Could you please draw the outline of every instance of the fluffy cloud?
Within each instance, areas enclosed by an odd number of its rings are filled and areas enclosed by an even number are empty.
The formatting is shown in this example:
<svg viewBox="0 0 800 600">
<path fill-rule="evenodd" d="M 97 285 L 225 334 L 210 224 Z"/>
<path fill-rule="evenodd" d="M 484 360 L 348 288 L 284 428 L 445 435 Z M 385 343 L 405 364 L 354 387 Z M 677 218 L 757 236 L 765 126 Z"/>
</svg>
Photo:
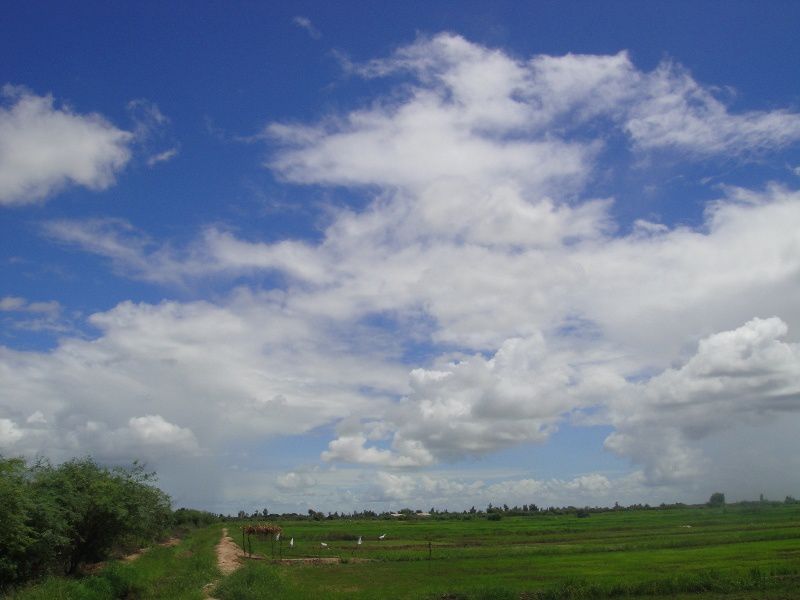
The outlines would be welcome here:
<svg viewBox="0 0 800 600">
<path fill-rule="evenodd" d="M 541 507 L 551 506 L 582 505 L 599 501 L 610 503 L 613 494 L 627 498 L 641 499 L 642 487 L 635 476 L 611 480 L 603 474 L 593 473 L 579 476 L 570 480 L 553 479 L 541 480 L 528 478 L 503 480 L 490 483 L 479 480 L 462 480 L 443 475 L 438 476 L 399 474 L 379 470 L 372 484 L 365 493 L 370 502 L 405 502 L 416 506 L 426 502 L 435 503 L 444 501 L 452 504 L 457 498 L 457 507 L 464 508 L 473 505 L 483 509 L 488 503 L 518 505 L 534 503 Z"/>
<path fill-rule="evenodd" d="M 280 475 L 276 478 L 276 482 L 279 488 L 283 490 L 301 492 L 306 489 L 312 487 L 317 484 L 317 479 L 309 473 L 305 472 L 297 472 L 291 471 Z"/>
<path fill-rule="evenodd" d="M 787 334 L 787 325 L 775 317 L 767 319 L 754 319 L 734 330 L 714 334 L 700 341 L 697 351 L 681 368 L 668 369 L 644 383 L 635 384 L 612 399 L 609 405 L 616 430 L 606 441 L 606 447 L 643 465 L 648 479 L 656 483 L 693 477 L 703 472 L 707 462 L 696 443 L 721 430 L 747 425 L 761 425 L 775 420 L 779 414 L 800 413 L 800 344 L 781 341 Z"/>
<path fill-rule="evenodd" d="M 544 442 L 567 414 L 603 397 L 623 383 L 607 373 L 591 368 L 580 368 L 573 364 L 577 356 L 552 350 L 540 335 L 525 339 L 508 339 L 490 360 L 475 355 L 437 370 L 414 369 L 410 376 L 411 394 L 387 415 L 394 452 L 365 446 L 366 437 L 349 432 L 330 443 L 324 459 L 394 466 L 419 466 L 442 460 L 479 455 L 522 442 Z"/>
<path fill-rule="evenodd" d="M 78 185 L 97 190 L 104 189 L 113 184 L 117 173 L 125 166 L 131 157 L 130 145 L 134 137 L 132 133 L 119 129 L 97 114 L 79 114 L 67 107 L 56 107 L 52 95 L 38 96 L 23 88 L 8 86 L 3 87 L 4 106 L 0 106 L 0 205 L 20 205 L 46 201 L 49 196 L 68 185 Z"/>
<path fill-rule="evenodd" d="M 50 354 L 0 349 L 1 436 L 7 446 L 30 451 L 33 430 L 42 431 L 41 448 L 64 455 L 80 450 L 110 452 L 112 439 L 168 453 L 169 443 L 194 456 L 276 436 L 337 431 L 321 456 L 352 489 L 368 487 L 372 499 L 488 497 L 524 501 L 607 498 L 620 487 L 601 473 L 545 482 L 526 476 L 481 485 L 409 472 L 443 462 L 460 461 L 521 443 L 545 443 L 559 426 L 592 423 L 614 428 L 605 447 L 637 465 L 625 488 L 643 495 L 644 486 L 675 486 L 707 476 L 715 442 L 732 430 L 754 426 L 774 431 L 773 415 L 795 413 L 798 347 L 783 337 L 800 333 L 800 193 L 773 184 L 757 191 L 724 187 L 698 227 L 676 226 L 639 219 L 631 232 L 619 232 L 612 216 L 613 198 L 597 197 L 589 185 L 611 165 L 605 160 L 614 142 L 633 153 L 631 168 L 644 168 L 652 152 L 674 152 L 674 159 L 757 154 L 778 150 L 799 138 L 797 114 L 785 111 L 735 113 L 681 68 L 667 62 L 650 73 L 638 70 L 627 55 L 514 58 L 448 34 L 419 40 L 384 59 L 349 67 L 355 75 L 404 82 L 372 105 L 311 124 L 270 124 L 268 133 L 277 144 L 268 165 L 287 182 L 370 187 L 379 190 L 364 209 L 335 208 L 319 242 L 245 240 L 219 227 L 209 227 L 185 248 L 152 239 L 125 220 L 50 221 L 44 234 L 108 259 L 118 274 L 177 287 L 205 277 L 230 278 L 268 270 L 282 274 L 279 286 L 263 292 L 243 287 L 206 302 L 124 303 L 90 318 L 97 339 L 63 338 Z M 301 489 L 335 503 L 335 475 L 294 470 L 264 477 L 287 497 Z M 360 481 L 339 463 L 355 463 L 380 472 Z M 26 304 L 12 298 L 3 300 L 13 311 Z"/>
<path fill-rule="evenodd" d="M 149 457 L 177 445 L 185 450 L 214 449 L 232 440 L 301 433 L 347 415 L 350 410 L 375 411 L 370 401 L 379 405 L 382 397 L 403 390 L 403 371 L 384 358 L 390 352 L 377 340 L 359 346 L 363 356 L 350 351 L 342 341 L 326 334 L 323 321 L 305 321 L 283 311 L 281 296 L 256 297 L 244 292 L 234 296 L 226 307 L 204 303 L 147 305 L 124 303 L 108 312 L 92 315 L 89 322 L 102 333 L 95 341 L 67 338 L 51 353 L 22 352 L 0 347 L 0 380 L 4 415 L 9 418 L 6 439 L 17 442 L 19 452 L 45 452 L 60 457 L 90 451 L 102 458 L 116 457 L 122 451 L 135 457 L 140 449 Z M 18 438 L 16 424 L 35 411 L 40 414 L 36 437 Z"/>
<path fill-rule="evenodd" d="M 395 186 L 417 190 L 437 181 L 455 179 L 476 185 L 487 182 L 509 181 L 552 194 L 578 189 L 590 173 L 592 161 L 603 142 L 585 140 L 585 125 L 609 123 L 628 137 L 632 148 L 639 151 L 672 150 L 684 155 L 755 154 L 775 150 L 800 140 L 800 115 L 786 110 L 731 113 L 722 101 L 679 66 L 666 62 L 650 73 L 638 71 L 624 52 L 613 56 L 537 56 L 525 62 L 469 42 L 458 36 L 441 34 L 400 49 L 391 57 L 349 67 L 356 75 L 380 77 L 407 72 L 413 80 L 404 95 L 314 126 L 271 123 L 266 132 L 287 146 L 268 164 L 290 181 L 322 184 Z"/>
</svg>

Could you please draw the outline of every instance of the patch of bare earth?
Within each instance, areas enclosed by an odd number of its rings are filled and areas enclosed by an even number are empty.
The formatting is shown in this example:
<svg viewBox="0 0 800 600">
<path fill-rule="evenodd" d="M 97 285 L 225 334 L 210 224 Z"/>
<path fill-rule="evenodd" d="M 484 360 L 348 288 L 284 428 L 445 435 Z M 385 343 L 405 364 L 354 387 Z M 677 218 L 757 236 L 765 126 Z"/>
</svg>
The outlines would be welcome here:
<svg viewBox="0 0 800 600">
<path fill-rule="evenodd" d="M 107 561 L 101 561 L 101 562 L 85 564 L 81 567 L 80 572 L 85 575 L 93 575 L 99 573 L 107 565 Z M 122 556 L 119 560 L 127 563 L 135 561 L 148 551 L 151 548 L 141 548 L 132 553 Z M 177 546 L 180 542 L 180 538 L 172 537 L 165 541 L 159 543 L 158 546 L 169 547 Z"/>
<path fill-rule="evenodd" d="M 218 567 L 223 576 L 231 574 L 242 566 L 241 560 L 244 556 L 243 551 L 228 534 L 228 529 L 223 527 L 221 541 L 215 546 Z M 215 600 L 210 594 L 219 581 L 213 581 L 203 586 L 203 591 L 208 600 Z"/>
<path fill-rule="evenodd" d="M 241 559 L 243 556 L 243 552 L 241 549 L 228 534 L 227 528 L 223 528 L 222 533 L 222 537 L 216 548 L 218 567 L 222 574 L 226 576 L 233 572 L 242 566 Z"/>
</svg>

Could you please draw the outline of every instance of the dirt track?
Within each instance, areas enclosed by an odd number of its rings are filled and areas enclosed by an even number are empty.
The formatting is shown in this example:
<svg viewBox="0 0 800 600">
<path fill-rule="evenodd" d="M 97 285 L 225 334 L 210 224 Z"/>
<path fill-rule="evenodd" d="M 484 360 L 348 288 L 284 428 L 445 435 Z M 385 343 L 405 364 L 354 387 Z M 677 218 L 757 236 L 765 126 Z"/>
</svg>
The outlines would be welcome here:
<svg viewBox="0 0 800 600">
<path fill-rule="evenodd" d="M 231 574 L 242 566 L 243 551 L 241 549 L 228 534 L 228 529 L 223 527 L 222 536 L 219 542 L 215 547 L 218 567 L 223 576 Z M 205 585 L 203 590 L 208 600 L 216 600 L 209 595 L 219 581 L 212 581 Z"/>
<path fill-rule="evenodd" d="M 223 528 L 222 533 L 222 537 L 216 548 L 217 560 L 219 569 L 224 576 L 226 576 L 235 571 L 242 566 L 241 559 L 244 553 L 229 535 L 227 528 Z"/>
</svg>

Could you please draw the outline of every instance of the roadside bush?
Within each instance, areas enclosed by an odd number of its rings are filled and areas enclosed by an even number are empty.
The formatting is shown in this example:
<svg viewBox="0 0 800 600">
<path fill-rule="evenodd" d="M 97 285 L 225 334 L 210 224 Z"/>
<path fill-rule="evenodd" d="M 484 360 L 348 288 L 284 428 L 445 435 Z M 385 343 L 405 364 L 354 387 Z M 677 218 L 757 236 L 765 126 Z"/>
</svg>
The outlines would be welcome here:
<svg viewBox="0 0 800 600">
<path fill-rule="evenodd" d="M 89 458 L 71 460 L 55 467 L 44 460 L 29 466 L 21 459 L 0 458 L 0 581 L 5 587 L 51 573 L 74 573 L 81 563 L 99 561 L 108 557 L 112 549 L 141 545 L 159 537 L 170 527 L 172 520 L 169 497 L 151 483 L 155 476 L 136 463 L 128 469 L 102 467 Z"/>
</svg>

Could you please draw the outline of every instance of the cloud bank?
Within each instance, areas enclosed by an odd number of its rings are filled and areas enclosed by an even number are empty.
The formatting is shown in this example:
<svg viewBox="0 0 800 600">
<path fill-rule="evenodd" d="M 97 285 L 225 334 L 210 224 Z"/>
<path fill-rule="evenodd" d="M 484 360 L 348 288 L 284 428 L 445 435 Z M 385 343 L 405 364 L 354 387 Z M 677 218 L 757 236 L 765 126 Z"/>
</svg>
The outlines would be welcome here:
<svg viewBox="0 0 800 600">
<path fill-rule="evenodd" d="M 106 259 L 116 274 L 182 290 L 208 279 L 237 285 L 212 301 L 126 302 L 88 318 L 98 332 L 93 340 L 65 337 L 49 354 L 0 348 L 3 417 L 0 421 L 0 442 L 14 451 L 45 451 L 62 457 L 82 450 L 108 455 L 115 446 L 154 457 L 215 455 L 232 467 L 231 448 L 289 436 L 322 436 L 318 472 L 291 465 L 263 475 L 288 504 L 297 491 L 335 506 L 415 498 L 457 503 L 463 498 L 514 497 L 565 503 L 576 497 L 608 501 L 615 490 L 645 498 L 656 489 L 685 498 L 736 463 L 738 451 L 725 436 L 751 434 L 778 448 L 788 439 L 779 422 L 795 419 L 800 411 L 800 277 L 800 192 L 767 181 L 755 189 L 723 187 L 696 226 L 656 222 L 645 208 L 630 230 L 614 221 L 614 198 L 593 193 L 596 183 L 616 168 L 640 172 L 655 160 L 699 166 L 718 160 L 763 160 L 800 140 L 800 115 L 785 109 L 735 111 L 679 65 L 666 61 L 649 73 L 638 70 L 627 54 L 514 57 L 449 34 L 421 38 L 386 58 L 347 66 L 351 75 L 384 80 L 390 91 L 360 107 L 310 123 L 271 123 L 265 128 L 272 152 L 266 166 L 289 185 L 338 186 L 371 194 L 366 208 L 334 208 L 318 243 L 296 238 L 270 242 L 239 238 L 235 231 L 211 224 L 185 247 L 154 239 L 119 218 L 50 221 L 42 228 L 45 237 Z M 503 480 L 434 477 L 428 473 L 522 445 L 548 443 L 560 428 L 608 427 L 604 448 L 632 465 L 625 475 L 586 473 L 551 480 L 523 475 Z M 765 487 L 800 484 L 766 468 L 759 475 Z M 247 279 L 262 273 L 280 274 L 279 283 L 268 288 Z"/>
</svg>

